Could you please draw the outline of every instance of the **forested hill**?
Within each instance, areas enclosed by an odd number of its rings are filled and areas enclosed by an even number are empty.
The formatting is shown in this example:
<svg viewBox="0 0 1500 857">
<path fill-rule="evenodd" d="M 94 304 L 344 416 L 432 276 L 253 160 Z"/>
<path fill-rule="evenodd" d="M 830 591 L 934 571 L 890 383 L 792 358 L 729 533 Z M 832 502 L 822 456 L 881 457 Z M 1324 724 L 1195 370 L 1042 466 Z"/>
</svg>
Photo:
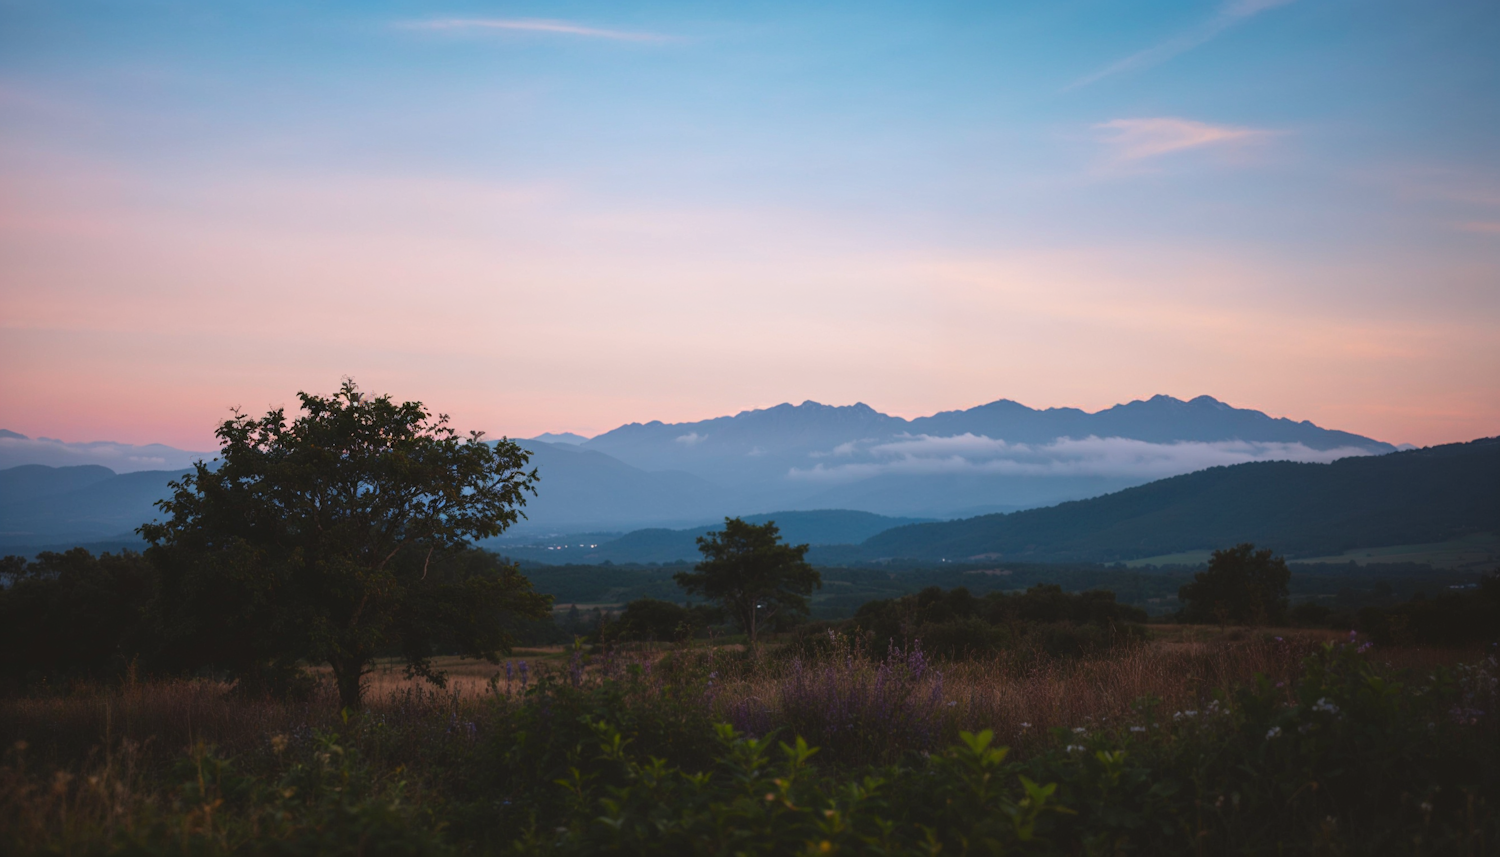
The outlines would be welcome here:
<svg viewBox="0 0 1500 857">
<path fill-rule="evenodd" d="M 1332 555 L 1352 548 L 1435 542 L 1477 532 L 1500 533 L 1500 437 L 1376 456 L 1346 458 L 1328 464 L 1264 462 L 1214 468 L 1162 480 L 1099 497 L 1035 510 L 894 528 L 866 540 L 861 547 L 865 556 L 958 559 L 983 556 L 1019 560 L 1109 562 L 1223 547 L 1250 540 L 1293 557 Z"/>
</svg>

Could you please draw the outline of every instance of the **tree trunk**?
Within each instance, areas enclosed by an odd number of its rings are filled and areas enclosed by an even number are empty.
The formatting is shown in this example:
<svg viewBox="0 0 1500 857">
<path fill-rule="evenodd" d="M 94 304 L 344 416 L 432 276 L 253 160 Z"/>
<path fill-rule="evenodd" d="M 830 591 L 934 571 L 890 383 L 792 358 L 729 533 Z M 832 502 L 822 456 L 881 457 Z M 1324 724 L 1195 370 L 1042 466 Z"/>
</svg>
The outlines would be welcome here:
<svg viewBox="0 0 1500 857">
<path fill-rule="evenodd" d="M 360 709 L 363 687 L 362 680 L 365 673 L 366 661 L 362 658 L 351 657 L 339 660 L 331 660 L 330 665 L 333 670 L 340 699 L 340 708 L 355 711 Z"/>
</svg>

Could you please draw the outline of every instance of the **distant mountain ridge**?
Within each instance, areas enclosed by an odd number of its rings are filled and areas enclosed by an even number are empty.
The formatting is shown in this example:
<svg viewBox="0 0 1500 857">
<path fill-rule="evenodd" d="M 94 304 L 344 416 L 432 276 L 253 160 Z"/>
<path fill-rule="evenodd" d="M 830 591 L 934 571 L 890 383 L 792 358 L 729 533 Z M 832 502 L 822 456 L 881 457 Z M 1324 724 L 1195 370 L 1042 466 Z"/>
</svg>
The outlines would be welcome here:
<svg viewBox="0 0 1500 857">
<path fill-rule="evenodd" d="M 1076 408 L 1033 409 L 1009 399 L 909 420 L 879 412 L 863 403 L 839 407 L 807 401 L 688 423 L 630 423 L 587 440 L 580 444 L 639 466 L 685 463 L 736 453 L 751 458 L 781 449 L 816 451 L 863 439 L 880 440 L 903 435 L 953 436 L 968 434 L 1019 443 L 1045 443 L 1059 438 L 1122 437 L 1154 443 L 1248 441 L 1300 444 L 1316 451 L 1355 447 L 1375 454 L 1395 451 L 1394 445 L 1348 432 L 1321 428 L 1310 422 L 1271 417 L 1260 411 L 1235 408 L 1207 395 L 1184 401 L 1163 394 L 1090 413 Z M 764 470 L 747 466 L 746 471 L 758 474 Z"/>
<path fill-rule="evenodd" d="M 547 432 L 529 439 L 535 441 L 556 444 L 581 444 L 586 442 L 589 438 L 575 433 L 569 432 L 555 433 Z"/>
<path fill-rule="evenodd" d="M 1147 400 L 1137 400 L 1092 413 L 1074 408 L 1034 409 L 1006 399 L 962 411 L 949 411 L 910 421 L 915 433 L 946 435 L 965 433 L 982 434 L 1015 442 L 1038 443 L 1061 437 L 1123 437 L 1155 443 L 1188 441 L 1209 442 L 1250 439 L 1266 442 L 1298 443 L 1316 450 L 1356 447 L 1375 452 L 1395 451 L 1393 445 L 1348 432 L 1322 428 L 1310 422 L 1271 417 L 1258 410 L 1235 408 L 1206 394 L 1186 401 L 1158 394 Z"/>
<path fill-rule="evenodd" d="M 60 467 L 94 465 L 106 466 L 114 473 L 154 470 L 176 470 L 189 468 L 196 460 L 213 458 L 213 453 L 187 451 L 160 444 L 135 445 L 110 441 L 68 442 L 46 437 L 32 438 L 12 430 L 0 429 L 0 469 L 32 464 Z"/>
<path fill-rule="evenodd" d="M 1009 400 L 909 420 L 879 412 L 867 405 L 831 406 L 808 401 L 689 423 L 630 423 L 579 444 L 644 470 L 677 470 L 735 490 L 745 506 L 765 508 L 852 508 L 890 515 L 941 517 L 1042 505 L 1094 495 L 1209 466 L 1259 460 L 1327 461 L 1346 456 L 1390 453 L 1396 447 L 1375 439 L 1233 407 L 1206 395 L 1186 401 L 1160 395 L 1091 413 L 1075 408 L 1033 409 Z"/>
<path fill-rule="evenodd" d="M 909 420 L 876 411 L 867 405 L 830 406 L 808 401 L 689 423 L 631 423 L 589 439 L 566 432 L 517 441 L 530 452 L 543 481 L 515 531 L 526 534 L 696 527 L 730 516 L 776 509 L 799 511 L 845 509 L 892 517 L 940 519 L 1019 510 L 1104 494 L 1157 479 L 1217 466 L 1268 460 L 1318 461 L 1391 452 L 1394 447 L 1378 440 L 1230 406 L 1207 395 L 1188 400 L 1157 396 L 1090 413 L 1076 408 L 1033 409 L 1009 400 Z M 88 516 L 46 502 L 34 507 L 12 503 L 23 483 L 0 483 L 0 539 L 116 536 L 146 520 L 132 520 L 114 533 L 101 533 L 102 526 L 153 511 L 144 497 L 153 490 L 163 497 L 168 476 L 211 454 L 107 442 L 82 444 L 30 438 L 0 429 L 0 465 L 102 466 L 117 474 L 141 471 L 139 496 L 112 513 L 103 506 L 112 482 L 75 486 L 74 507 L 94 509 Z"/>
</svg>

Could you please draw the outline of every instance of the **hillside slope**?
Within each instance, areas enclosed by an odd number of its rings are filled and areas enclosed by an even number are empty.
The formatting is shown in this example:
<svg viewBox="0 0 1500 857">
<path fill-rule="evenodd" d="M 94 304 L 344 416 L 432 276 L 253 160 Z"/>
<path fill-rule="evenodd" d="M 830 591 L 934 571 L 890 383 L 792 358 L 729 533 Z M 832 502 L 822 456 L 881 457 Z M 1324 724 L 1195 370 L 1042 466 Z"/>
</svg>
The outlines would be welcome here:
<svg viewBox="0 0 1500 857">
<path fill-rule="evenodd" d="M 1328 464 L 1261 462 L 1209 469 L 1158 481 L 1100 497 L 1014 513 L 895 528 L 868 539 L 860 546 L 866 556 L 935 559 L 983 557 L 1045 561 L 1114 561 L 1222 547 L 1249 540 L 1294 557 L 1328 555 L 1354 548 L 1442 541 L 1472 533 L 1500 531 L 1500 437 L 1377 456 L 1345 458 Z"/>
<path fill-rule="evenodd" d="M 696 538 L 723 527 L 721 523 L 687 529 L 648 528 L 633 531 L 617 537 L 579 536 L 519 544 L 497 539 L 482 544 L 486 547 L 516 559 L 551 564 L 576 563 L 648 563 L 695 562 L 700 559 Z M 835 545 L 853 544 L 893 527 L 918 522 L 909 518 L 896 518 L 849 510 L 818 510 L 814 511 L 787 511 L 743 516 L 747 522 L 758 524 L 774 519 L 784 540 L 790 544 Z"/>
<path fill-rule="evenodd" d="M 88 466 L 57 468 L 32 465 L 0 471 L 0 548 L 129 537 L 136 527 L 159 516 L 154 503 L 170 494 L 168 483 L 188 471 L 136 471 L 117 475 L 102 467 Z"/>
</svg>

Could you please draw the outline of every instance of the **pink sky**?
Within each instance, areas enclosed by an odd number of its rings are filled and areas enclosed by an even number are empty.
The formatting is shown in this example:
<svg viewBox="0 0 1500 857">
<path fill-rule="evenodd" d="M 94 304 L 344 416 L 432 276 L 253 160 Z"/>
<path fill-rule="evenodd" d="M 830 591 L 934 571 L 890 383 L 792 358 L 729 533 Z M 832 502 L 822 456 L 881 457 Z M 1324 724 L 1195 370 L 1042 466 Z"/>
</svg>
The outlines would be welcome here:
<svg viewBox="0 0 1500 857">
<path fill-rule="evenodd" d="M 1496 339 L 1484 299 L 1493 270 L 1419 260 L 1411 266 L 1277 262 L 1237 246 L 1071 246 L 958 248 L 903 237 L 879 223 L 849 224 L 791 210 L 624 207 L 565 186 L 513 186 L 394 177 L 247 177 L 165 189 L 101 165 L 32 155 L 30 166 L 3 175 L 3 379 L 0 383 L 0 425 L 29 435 L 212 448 L 211 429 L 234 404 L 253 412 L 293 401 L 296 390 L 331 391 L 345 374 L 369 390 L 418 399 L 451 414 L 457 427 L 513 436 L 570 430 L 592 435 L 628 421 L 701 419 L 787 401 L 856 402 L 908 417 L 1010 397 L 1032 406 L 1100 408 L 1162 392 L 1185 398 L 1206 393 L 1234 404 L 1395 442 L 1440 443 L 1500 433 Z M 1443 284 L 1445 300 L 1414 307 L 1400 285 L 1415 275 Z"/>
</svg>

